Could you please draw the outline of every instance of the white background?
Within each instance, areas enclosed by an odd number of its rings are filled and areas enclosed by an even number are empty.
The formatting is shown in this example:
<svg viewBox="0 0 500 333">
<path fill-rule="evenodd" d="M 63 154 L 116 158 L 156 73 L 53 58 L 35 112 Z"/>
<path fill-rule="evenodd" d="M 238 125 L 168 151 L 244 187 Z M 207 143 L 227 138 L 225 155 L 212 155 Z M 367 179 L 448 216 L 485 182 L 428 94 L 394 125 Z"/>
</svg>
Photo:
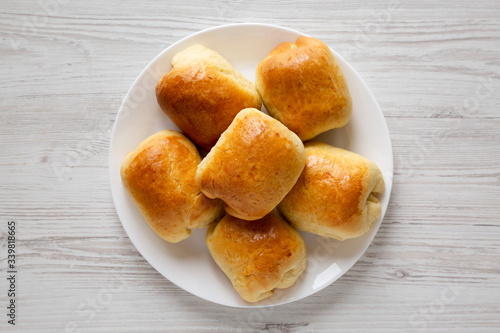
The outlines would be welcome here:
<svg viewBox="0 0 500 333">
<path fill-rule="evenodd" d="M 143 331 L 206 332 L 316 332 L 349 331 L 418 332 L 498 332 L 500 328 L 500 116 L 498 92 L 500 88 L 500 1 L 341 2 L 195 1 L 93 1 L 44 0 L 3 2 L 0 17 L 0 125 L 0 252 L 0 331 L 14 330 L 7 322 L 6 240 L 8 219 L 17 221 L 17 330 L 38 332 L 93 331 L 134 332 Z M 280 307 L 259 309 L 235 309 L 209 303 L 173 285 L 149 265 L 130 242 L 116 214 L 109 185 L 108 158 L 111 129 L 123 97 L 145 65 L 169 45 L 194 32 L 217 25 L 241 22 L 258 22 L 282 25 L 321 39 L 340 54 L 359 72 L 375 95 L 386 118 L 392 138 L 395 171 L 392 194 L 386 216 L 371 246 L 357 264 L 338 281 L 313 296 Z"/>
</svg>

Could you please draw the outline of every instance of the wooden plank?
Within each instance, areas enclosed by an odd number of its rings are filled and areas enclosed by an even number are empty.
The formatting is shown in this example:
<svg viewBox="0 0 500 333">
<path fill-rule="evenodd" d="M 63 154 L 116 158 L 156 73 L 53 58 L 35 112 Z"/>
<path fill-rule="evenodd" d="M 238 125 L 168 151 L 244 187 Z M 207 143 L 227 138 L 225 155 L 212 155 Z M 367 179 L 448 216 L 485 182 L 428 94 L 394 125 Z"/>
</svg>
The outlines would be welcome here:
<svg viewBox="0 0 500 333">
<path fill-rule="evenodd" d="M 0 225 L 0 302 L 3 308 L 0 332 L 13 330 L 5 319 L 6 289 L 7 220 L 17 221 L 18 277 L 18 330 L 25 332 L 117 331 L 230 332 L 302 332 L 361 331 L 401 332 L 496 332 L 500 331 L 500 125 L 499 101 L 500 77 L 500 1 L 341 2 L 337 1 L 283 1 L 276 3 L 261 1 L 172 1 L 165 3 L 150 1 L 71 2 L 59 0 L 38 1 L 13 1 L 4 3 L 0 15 L 0 125 Z M 216 25 L 241 22 L 264 22 L 290 27 L 324 40 L 354 66 L 373 91 L 385 115 L 392 137 L 395 167 L 393 191 L 387 214 L 378 234 L 360 261 L 342 278 L 317 294 L 296 302 L 274 308 L 252 310 L 228 308 L 204 301 L 177 287 L 154 270 L 137 251 L 122 228 L 114 208 L 109 187 L 108 156 L 112 125 L 123 97 L 144 66 L 167 46 L 192 33 Z"/>
</svg>

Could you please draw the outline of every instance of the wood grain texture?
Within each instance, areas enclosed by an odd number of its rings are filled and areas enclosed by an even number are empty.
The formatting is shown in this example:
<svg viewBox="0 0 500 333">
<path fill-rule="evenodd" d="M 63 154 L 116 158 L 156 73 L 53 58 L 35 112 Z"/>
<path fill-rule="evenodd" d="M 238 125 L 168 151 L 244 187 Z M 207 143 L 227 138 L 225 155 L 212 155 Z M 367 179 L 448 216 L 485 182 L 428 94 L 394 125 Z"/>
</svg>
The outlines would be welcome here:
<svg viewBox="0 0 500 333">
<path fill-rule="evenodd" d="M 4 310 L 7 302 L 6 259 L 7 220 L 18 222 L 18 308 L 16 328 L 6 324 L 5 310 L 1 311 L 0 331 L 47 332 L 165 332 L 322 332 L 343 331 L 418 332 L 500 332 L 500 98 L 500 1 L 420 1 L 416 2 L 264 1 L 131 1 L 83 2 L 47 0 L 3 2 L 0 17 L 0 121 L 2 128 L 0 135 L 0 304 Z M 150 266 L 131 244 L 116 215 L 109 186 L 108 157 L 111 130 L 121 101 L 138 74 L 151 59 L 175 41 L 197 31 L 224 23 L 257 22 L 283 25 L 322 39 L 353 65 L 370 86 L 385 115 L 391 133 L 395 164 L 394 184 L 390 204 L 380 231 L 361 260 L 342 278 L 319 293 L 292 304 L 258 310 L 234 309 L 208 303 L 173 285 Z"/>
</svg>

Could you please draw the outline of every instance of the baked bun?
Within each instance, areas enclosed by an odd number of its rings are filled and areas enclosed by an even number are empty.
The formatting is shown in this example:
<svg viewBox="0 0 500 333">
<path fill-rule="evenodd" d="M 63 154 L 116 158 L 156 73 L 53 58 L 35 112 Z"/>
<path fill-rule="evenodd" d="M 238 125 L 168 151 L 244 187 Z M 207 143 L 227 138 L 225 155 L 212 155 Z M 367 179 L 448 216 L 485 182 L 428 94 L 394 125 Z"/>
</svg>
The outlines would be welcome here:
<svg viewBox="0 0 500 333">
<path fill-rule="evenodd" d="M 201 159 L 193 143 L 183 135 L 176 131 L 165 130 L 152 135 L 140 144 L 135 150 L 128 154 L 121 166 L 121 176 L 124 187 L 128 192 L 142 215 L 149 225 L 160 237 L 169 242 L 175 243 L 189 237 L 192 229 L 205 227 L 223 214 L 223 203 L 219 200 L 209 199 L 196 188 L 195 175 L 196 169 Z"/>
<path fill-rule="evenodd" d="M 257 65 L 255 84 L 265 106 L 269 113 L 284 124 L 304 141 L 312 138 L 325 131 L 343 126 L 349 121 L 352 111 L 352 102 L 346 81 L 341 69 L 328 46 L 319 40 L 311 37 L 302 36 L 297 39 L 295 43 L 285 42 L 278 45 Z"/>
<path fill-rule="evenodd" d="M 384 191 L 384 180 L 381 172 L 375 163 L 368 159 L 355 153 L 319 142 L 307 142 L 305 146 L 307 158 L 306 166 L 299 179 L 293 188 L 279 205 L 278 209 L 291 224 L 298 229 L 341 240 L 360 236 L 369 231 L 381 215 L 381 208 L 377 196 Z"/>
<path fill-rule="evenodd" d="M 246 220 L 258 220 L 273 210 L 294 185 L 301 173 L 305 165 L 305 153 L 302 141 L 281 123 L 260 111 L 255 109 L 244 109 L 236 116 L 234 120 L 199 166 L 196 173 L 196 183 L 200 190 L 209 198 L 221 198 L 226 204 L 226 212 L 236 217 Z"/>
<path fill-rule="evenodd" d="M 199 146 L 208 151 L 217 141 L 222 132 L 228 127 L 238 112 L 244 108 L 251 107 L 261 109 L 262 102 L 253 84 L 240 73 L 227 61 L 216 52 L 200 45 L 194 45 L 175 55 L 172 61 L 172 70 L 162 77 L 156 87 L 156 97 L 161 108 L 180 129 Z"/>
<path fill-rule="evenodd" d="M 288 224 L 277 212 L 273 211 L 260 220 L 254 221 L 244 221 L 226 214 L 222 220 L 211 225 L 207 231 L 206 242 L 209 250 L 214 260 L 230 280 L 235 289 L 243 299 L 249 302 L 256 302 L 272 295 L 275 288 L 283 289 L 292 286 L 305 269 L 307 260 L 306 255 L 306 248 L 303 240 L 299 233 Z"/>
</svg>

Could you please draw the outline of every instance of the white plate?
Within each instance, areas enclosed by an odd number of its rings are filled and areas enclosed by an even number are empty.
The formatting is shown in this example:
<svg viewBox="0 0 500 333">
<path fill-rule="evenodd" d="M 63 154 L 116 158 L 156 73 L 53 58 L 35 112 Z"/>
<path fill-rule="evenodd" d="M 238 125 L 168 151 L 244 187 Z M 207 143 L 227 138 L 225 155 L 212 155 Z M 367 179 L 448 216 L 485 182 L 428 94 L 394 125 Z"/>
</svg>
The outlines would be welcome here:
<svg viewBox="0 0 500 333">
<path fill-rule="evenodd" d="M 256 65 L 279 43 L 285 41 L 293 41 L 303 33 L 273 25 L 261 24 L 232 24 L 204 30 L 182 39 L 165 50 L 149 63 L 130 88 L 120 108 L 114 125 L 110 148 L 110 173 L 112 194 L 117 212 L 123 226 L 134 245 L 146 260 L 167 279 L 189 292 L 206 300 L 233 307 L 256 307 L 283 304 L 298 300 L 322 290 L 347 272 L 363 254 L 376 234 L 385 213 L 391 192 L 393 171 L 392 149 L 388 129 L 382 113 L 374 97 L 361 77 L 343 58 L 334 52 L 344 72 L 353 100 L 353 117 L 344 128 L 324 133 L 317 138 L 327 143 L 353 151 L 375 161 L 382 170 L 386 185 L 386 192 L 381 196 L 382 216 L 370 232 L 359 238 L 345 241 L 327 240 L 315 235 L 302 232 L 308 251 L 308 267 L 299 280 L 289 289 L 277 290 L 272 297 L 257 303 L 248 303 L 242 300 L 232 287 L 230 282 L 212 259 L 204 241 L 205 230 L 195 230 L 190 238 L 177 244 L 170 244 L 157 236 L 144 221 L 123 187 L 120 177 L 120 166 L 126 155 L 137 147 L 140 142 L 156 132 L 165 129 L 178 129 L 161 110 L 156 101 L 155 86 L 159 79 L 171 69 L 171 60 L 174 54 L 194 44 L 200 44 L 217 51 L 249 79 L 254 81 Z"/>
</svg>

